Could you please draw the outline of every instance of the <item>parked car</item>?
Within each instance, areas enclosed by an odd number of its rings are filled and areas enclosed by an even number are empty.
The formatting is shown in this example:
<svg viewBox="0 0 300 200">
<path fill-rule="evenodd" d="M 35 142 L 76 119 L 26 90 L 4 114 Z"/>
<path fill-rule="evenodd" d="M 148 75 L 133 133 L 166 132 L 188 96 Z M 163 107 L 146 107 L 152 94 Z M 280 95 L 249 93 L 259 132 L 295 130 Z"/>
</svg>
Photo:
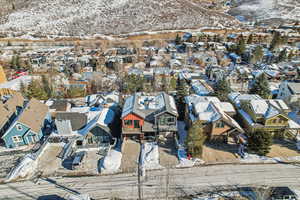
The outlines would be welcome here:
<svg viewBox="0 0 300 200">
<path fill-rule="evenodd" d="M 72 163 L 72 168 L 73 170 L 79 167 L 82 162 L 82 161 L 84 158 L 86 154 L 86 153 L 87 152 L 84 151 L 76 153 Z"/>
</svg>

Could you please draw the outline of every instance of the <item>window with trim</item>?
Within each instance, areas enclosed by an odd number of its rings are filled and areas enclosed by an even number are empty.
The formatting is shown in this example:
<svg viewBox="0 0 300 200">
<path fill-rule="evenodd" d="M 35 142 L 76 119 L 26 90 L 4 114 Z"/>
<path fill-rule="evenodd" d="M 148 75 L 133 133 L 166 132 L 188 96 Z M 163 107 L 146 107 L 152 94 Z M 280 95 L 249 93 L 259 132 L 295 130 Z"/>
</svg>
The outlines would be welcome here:
<svg viewBox="0 0 300 200">
<path fill-rule="evenodd" d="M 127 126 L 132 126 L 133 123 L 132 120 L 124 120 L 124 125 Z"/>
<path fill-rule="evenodd" d="M 18 143 L 23 141 L 22 137 L 20 136 L 13 136 L 12 139 L 14 143 Z"/>
<path fill-rule="evenodd" d="M 277 119 L 273 119 L 272 122 L 273 123 L 277 123 Z"/>
<path fill-rule="evenodd" d="M 140 128 L 140 121 L 138 120 L 134 120 L 134 128 Z"/>
<path fill-rule="evenodd" d="M 23 129 L 22 125 L 18 124 L 17 123 L 16 128 L 18 131 L 22 131 Z"/>
<path fill-rule="evenodd" d="M 176 122 L 174 117 L 161 117 L 159 120 L 159 124 L 163 126 L 166 125 L 170 126 L 171 125 L 175 125 L 176 123 Z"/>
<path fill-rule="evenodd" d="M 224 122 L 223 121 L 219 121 L 216 125 L 216 128 L 224 128 L 225 126 Z"/>
</svg>

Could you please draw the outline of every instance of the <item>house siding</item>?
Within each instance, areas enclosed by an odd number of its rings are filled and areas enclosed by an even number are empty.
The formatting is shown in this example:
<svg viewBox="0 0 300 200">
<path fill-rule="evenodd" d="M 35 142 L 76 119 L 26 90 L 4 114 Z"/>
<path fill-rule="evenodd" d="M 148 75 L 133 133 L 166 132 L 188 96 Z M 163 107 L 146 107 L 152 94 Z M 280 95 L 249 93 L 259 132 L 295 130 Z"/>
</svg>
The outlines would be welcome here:
<svg viewBox="0 0 300 200">
<path fill-rule="evenodd" d="M 223 128 L 218 128 L 216 127 L 216 123 L 214 123 L 212 127 L 211 135 L 213 136 L 220 135 L 226 132 L 227 130 L 228 132 L 231 128 L 227 125 L 225 123 Z"/>
<path fill-rule="evenodd" d="M 18 146 L 22 146 L 27 144 L 27 142 L 23 137 L 25 133 L 29 130 L 29 128 L 23 124 L 19 123 L 16 123 L 13 128 L 11 128 L 7 134 L 3 137 L 3 139 L 5 142 L 5 146 L 8 148 L 14 148 Z M 13 141 L 13 136 L 21 136 L 22 138 L 22 140 L 20 142 L 16 143 Z M 17 126 L 21 126 L 22 128 L 20 131 L 19 129 L 18 131 Z"/>
</svg>

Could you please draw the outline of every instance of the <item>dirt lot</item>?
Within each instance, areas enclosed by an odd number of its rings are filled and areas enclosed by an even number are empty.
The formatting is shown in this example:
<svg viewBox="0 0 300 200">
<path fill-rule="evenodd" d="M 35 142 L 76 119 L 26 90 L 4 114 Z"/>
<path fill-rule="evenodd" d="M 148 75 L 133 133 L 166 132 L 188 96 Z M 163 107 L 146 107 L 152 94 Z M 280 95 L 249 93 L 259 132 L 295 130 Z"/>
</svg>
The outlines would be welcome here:
<svg viewBox="0 0 300 200">
<path fill-rule="evenodd" d="M 239 161 L 235 154 L 236 153 L 238 148 L 237 145 L 229 144 L 218 144 L 220 145 L 214 144 L 205 144 L 203 150 L 203 158 L 202 158 L 205 162 L 209 164 L 212 163 L 234 163 Z"/>
<path fill-rule="evenodd" d="M 137 161 L 138 161 L 140 150 L 140 144 L 132 140 L 128 139 L 126 140 L 124 140 L 122 146 L 123 144 L 122 151 L 122 159 L 121 168 L 122 172 L 136 172 L 138 165 Z"/>
<path fill-rule="evenodd" d="M 61 158 L 60 160 L 57 156 L 60 152 L 62 150 L 63 146 L 55 144 L 49 144 L 49 146 L 47 146 L 44 152 L 40 157 L 38 161 L 38 170 L 42 171 L 43 172 L 43 176 L 47 176 L 52 174 L 56 172 L 59 168 L 61 165 Z"/>
<path fill-rule="evenodd" d="M 179 164 L 177 156 L 177 150 L 175 146 L 175 142 L 173 138 L 169 138 L 163 143 L 161 142 L 157 145 L 159 145 L 159 153 L 160 165 L 164 166 L 165 167 L 172 167 L 177 165 L 178 164 Z"/>
</svg>

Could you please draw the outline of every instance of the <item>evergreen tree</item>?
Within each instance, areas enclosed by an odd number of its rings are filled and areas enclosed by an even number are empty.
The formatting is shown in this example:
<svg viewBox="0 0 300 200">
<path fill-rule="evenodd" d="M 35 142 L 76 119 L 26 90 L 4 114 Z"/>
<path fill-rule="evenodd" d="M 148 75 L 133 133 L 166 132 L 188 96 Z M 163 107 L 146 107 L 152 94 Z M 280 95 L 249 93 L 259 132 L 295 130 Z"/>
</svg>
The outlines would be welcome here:
<svg viewBox="0 0 300 200">
<path fill-rule="evenodd" d="M 272 143 L 272 136 L 269 132 L 259 131 L 255 131 L 257 132 L 248 133 L 248 147 L 250 151 L 255 153 L 261 156 L 263 156 L 267 155 L 270 151 Z"/>
<path fill-rule="evenodd" d="M 278 56 L 278 62 L 282 62 L 287 60 L 287 52 L 286 48 L 281 51 L 280 52 Z"/>
<path fill-rule="evenodd" d="M 179 34 L 177 34 L 175 40 L 175 44 L 178 45 L 181 43 L 181 36 L 180 38 Z"/>
<path fill-rule="evenodd" d="M 187 151 L 193 156 L 191 157 L 197 157 L 201 158 L 202 157 L 203 149 L 203 145 L 206 139 L 206 136 L 203 131 L 203 127 L 200 121 L 196 121 L 188 131 L 187 137 L 186 140 Z"/>
<path fill-rule="evenodd" d="M 50 86 L 49 81 L 45 75 L 42 75 L 42 86 L 47 95 L 48 98 L 51 98 L 52 96 L 52 90 Z"/>
<path fill-rule="evenodd" d="M 253 84 L 250 90 L 251 95 L 252 94 L 256 94 L 261 96 L 262 98 L 267 99 L 271 97 L 271 92 L 269 88 L 269 81 L 267 79 L 266 75 L 263 73 L 255 79 Z"/>
<path fill-rule="evenodd" d="M 228 97 L 227 97 L 228 95 L 231 91 L 230 85 L 226 79 L 225 78 L 223 79 L 218 81 L 215 86 L 214 88 L 215 94 L 221 101 L 226 101 Z"/>
<path fill-rule="evenodd" d="M 272 42 L 271 40 L 270 46 L 270 50 L 274 50 L 276 48 L 280 45 L 284 43 L 285 43 L 286 39 L 285 37 L 282 37 L 280 33 L 276 31 L 273 35 Z"/>
<path fill-rule="evenodd" d="M 236 47 L 236 54 L 240 55 L 241 56 L 243 55 L 246 49 L 245 41 L 243 36 L 241 35 L 238 43 Z"/>
<path fill-rule="evenodd" d="M 185 96 L 189 95 L 188 94 L 188 91 L 186 81 L 182 79 L 178 78 L 177 82 L 177 86 L 176 91 L 177 89 L 176 99 L 177 107 L 179 115 L 179 120 L 183 120 L 185 115 Z"/>
<path fill-rule="evenodd" d="M 260 62 L 263 56 L 263 52 L 264 54 L 263 49 L 259 44 L 258 46 L 256 46 L 253 53 L 253 57 L 254 63 Z"/>
<path fill-rule="evenodd" d="M 26 96 L 29 98 L 35 98 L 41 100 L 47 100 L 48 98 L 48 96 L 43 87 L 40 86 L 42 85 L 41 81 L 36 80 L 32 80 L 28 86 L 27 89 Z"/>
<path fill-rule="evenodd" d="M 27 93 L 27 89 L 23 81 L 21 81 L 20 84 L 20 91 L 22 95 L 26 97 Z"/>
<path fill-rule="evenodd" d="M 166 92 L 167 94 L 169 89 L 169 84 L 168 83 L 165 75 L 164 74 L 161 81 L 162 85 L 162 91 Z"/>
<path fill-rule="evenodd" d="M 176 85 L 177 83 L 175 78 L 173 76 L 170 81 L 170 88 L 171 90 L 175 90 L 176 89 Z"/>
<path fill-rule="evenodd" d="M 252 44 L 253 42 L 253 34 L 250 34 L 247 41 L 247 44 Z"/>
<path fill-rule="evenodd" d="M 293 51 L 290 51 L 289 55 L 288 53 L 288 61 L 291 61 L 295 55 Z"/>
</svg>

